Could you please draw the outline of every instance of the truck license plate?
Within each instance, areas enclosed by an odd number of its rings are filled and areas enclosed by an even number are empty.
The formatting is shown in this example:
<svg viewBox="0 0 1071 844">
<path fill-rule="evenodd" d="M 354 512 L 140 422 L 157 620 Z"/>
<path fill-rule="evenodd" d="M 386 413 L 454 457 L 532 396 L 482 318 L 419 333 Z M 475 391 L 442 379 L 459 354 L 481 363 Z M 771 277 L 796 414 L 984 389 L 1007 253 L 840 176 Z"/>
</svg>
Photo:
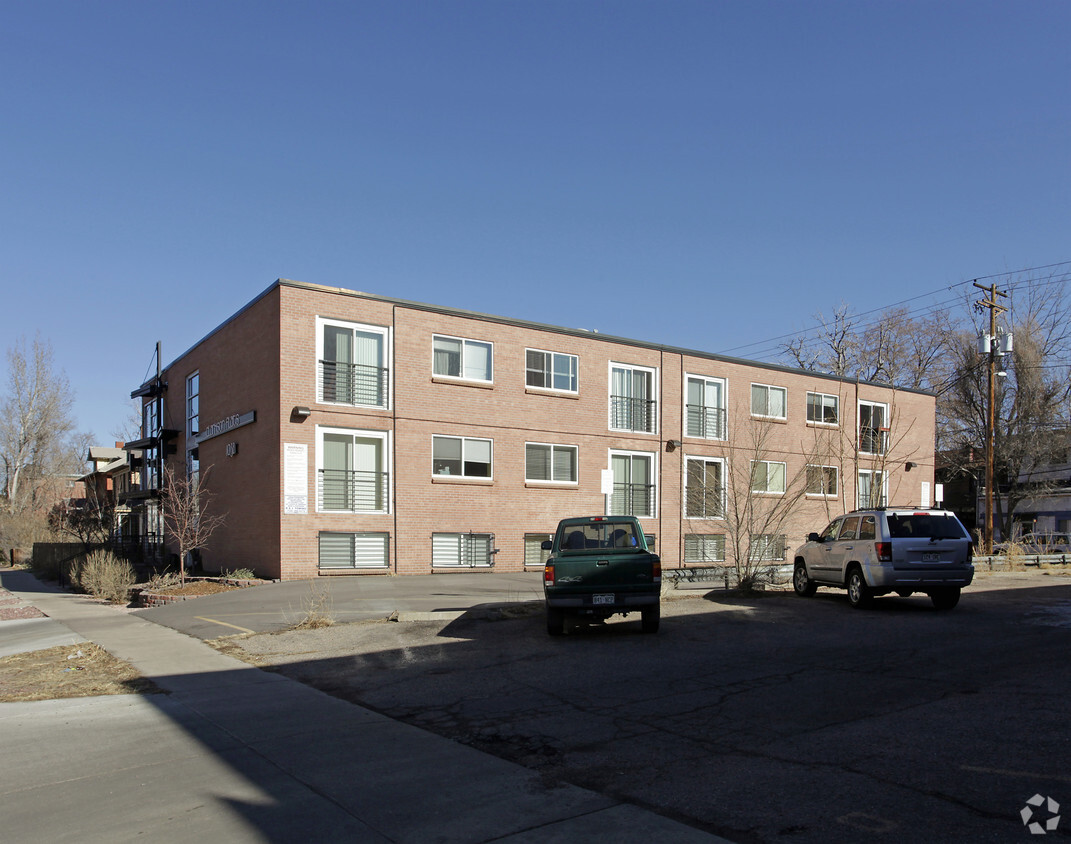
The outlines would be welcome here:
<svg viewBox="0 0 1071 844">
<path fill-rule="evenodd" d="M 612 594 L 595 594 L 592 598 L 592 603 L 595 605 L 612 605 L 615 601 L 615 596 Z"/>
<path fill-rule="evenodd" d="M 922 562 L 940 562 L 940 554 L 936 553 L 924 553 L 922 556 Z"/>
</svg>

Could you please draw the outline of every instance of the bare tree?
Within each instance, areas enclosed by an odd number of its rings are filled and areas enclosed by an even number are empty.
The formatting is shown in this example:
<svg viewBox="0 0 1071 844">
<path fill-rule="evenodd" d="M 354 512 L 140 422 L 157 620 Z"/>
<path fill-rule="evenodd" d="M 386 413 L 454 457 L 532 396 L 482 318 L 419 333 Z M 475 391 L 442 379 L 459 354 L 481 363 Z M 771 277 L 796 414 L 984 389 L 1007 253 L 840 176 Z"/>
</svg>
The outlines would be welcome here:
<svg viewBox="0 0 1071 844">
<path fill-rule="evenodd" d="M 83 499 L 64 499 L 56 503 L 48 513 L 48 522 L 54 532 L 70 536 L 82 543 L 87 552 L 94 547 L 102 545 L 111 537 L 115 522 L 115 503 L 110 495 L 97 492 L 95 488 L 90 488 Z"/>
<path fill-rule="evenodd" d="M 774 572 L 783 562 L 787 553 L 785 530 L 790 518 L 805 495 L 807 474 L 805 465 L 789 476 L 789 465 L 782 455 L 774 453 L 769 446 L 771 427 L 767 424 L 753 421 L 735 426 L 745 437 L 739 446 L 731 450 L 725 462 L 725 498 L 724 511 L 727 561 L 735 573 L 737 587 L 743 591 L 752 591 L 772 581 Z"/>
<path fill-rule="evenodd" d="M 42 493 L 49 480 L 78 471 L 80 462 L 70 440 L 74 425 L 71 415 L 73 395 L 65 375 L 55 371 L 51 345 L 37 337 L 29 350 L 23 337 L 8 352 L 8 392 L 0 404 L 0 461 L 4 474 L 4 495 L 8 513 L 21 513 L 51 504 Z"/>
<path fill-rule="evenodd" d="M 225 521 L 225 514 L 213 514 L 209 512 L 211 496 L 207 488 L 207 481 L 211 467 L 202 470 L 199 475 L 185 476 L 177 475 L 171 466 L 166 466 L 164 472 L 161 505 L 166 534 L 177 544 L 179 560 L 180 580 L 184 585 L 185 579 L 187 554 L 206 548 L 212 535 Z"/>
<path fill-rule="evenodd" d="M 848 305 L 844 303 L 833 310 L 832 316 L 828 319 L 820 312 L 813 317 L 819 324 L 815 331 L 814 341 L 802 335 L 782 345 L 782 351 L 796 366 L 811 371 L 819 371 L 838 376 L 847 376 L 857 357 L 858 338 L 855 331 L 856 319 L 850 315 Z"/>
</svg>

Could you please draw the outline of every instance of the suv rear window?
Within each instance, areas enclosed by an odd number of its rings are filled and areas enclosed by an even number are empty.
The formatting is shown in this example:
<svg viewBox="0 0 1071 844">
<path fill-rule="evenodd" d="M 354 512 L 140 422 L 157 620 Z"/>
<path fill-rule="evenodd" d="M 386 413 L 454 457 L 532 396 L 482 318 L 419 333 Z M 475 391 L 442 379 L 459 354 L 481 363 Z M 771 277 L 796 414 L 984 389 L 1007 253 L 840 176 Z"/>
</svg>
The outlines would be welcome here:
<svg viewBox="0 0 1071 844">
<path fill-rule="evenodd" d="M 889 513 L 887 517 L 891 538 L 911 538 L 960 539 L 965 538 L 964 530 L 956 517 L 952 515 L 923 513 L 919 514 L 895 514 Z"/>
<path fill-rule="evenodd" d="M 592 524 L 573 524 L 565 527 L 561 549 L 562 553 L 583 552 L 593 549 L 640 550 L 640 545 L 635 534 L 633 522 L 620 522 L 600 521 Z"/>
</svg>

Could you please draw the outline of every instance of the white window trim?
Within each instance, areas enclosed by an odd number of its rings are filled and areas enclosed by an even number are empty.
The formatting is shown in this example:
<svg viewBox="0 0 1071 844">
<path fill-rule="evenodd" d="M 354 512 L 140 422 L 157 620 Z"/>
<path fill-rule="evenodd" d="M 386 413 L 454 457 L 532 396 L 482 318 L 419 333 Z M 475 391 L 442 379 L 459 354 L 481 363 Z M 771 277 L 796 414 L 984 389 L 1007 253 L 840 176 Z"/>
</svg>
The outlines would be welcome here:
<svg viewBox="0 0 1071 844">
<path fill-rule="evenodd" d="M 888 500 L 889 478 L 889 472 L 882 469 L 877 469 L 859 468 L 856 473 L 856 479 L 855 500 L 857 509 L 866 509 L 877 506 L 887 505 Z M 881 474 L 881 489 L 880 502 L 876 505 L 872 501 L 862 502 L 860 500 L 861 489 L 859 482 L 859 475 L 870 475 L 871 479 L 871 489 L 873 486 L 873 478 L 874 474 Z"/>
<path fill-rule="evenodd" d="M 809 498 L 818 499 L 834 499 L 838 498 L 840 493 L 841 475 L 839 467 L 833 465 L 808 463 L 805 468 L 805 471 L 812 468 L 833 469 L 836 475 L 837 490 L 832 493 L 826 493 L 812 492 L 806 488 L 806 476 L 805 479 L 805 496 Z"/>
<path fill-rule="evenodd" d="M 394 369 L 392 363 L 393 349 L 392 328 L 325 317 L 317 315 L 316 320 L 316 350 L 313 365 L 313 387 L 312 394 L 316 396 L 317 403 L 328 405 L 346 407 L 367 407 L 381 409 L 391 409 L 394 393 Z M 383 342 L 383 367 L 387 369 L 388 375 L 387 400 L 385 404 L 350 404 L 325 400 L 321 387 L 318 368 L 319 362 L 324 359 L 324 329 L 329 326 L 380 334 Z"/>
<path fill-rule="evenodd" d="M 806 395 L 805 416 L 807 424 L 811 426 L 828 428 L 832 429 L 841 427 L 841 397 L 836 394 L 825 393 L 815 390 L 807 390 Z M 809 399 L 812 395 L 824 398 L 830 398 L 834 399 L 836 403 L 837 421 L 832 423 L 819 420 L 811 420 L 807 415 L 809 411 Z"/>
<path fill-rule="evenodd" d="M 659 436 L 659 419 L 660 415 L 659 374 L 658 368 L 612 360 L 608 362 L 607 375 L 607 413 L 608 429 L 612 431 L 626 433 L 651 436 Z M 651 400 L 653 404 L 653 430 L 649 432 L 630 428 L 613 428 L 613 368 L 620 368 L 651 373 Z"/>
<path fill-rule="evenodd" d="M 758 387 L 762 387 L 768 390 L 780 390 L 784 395 L 783 407 L 784 409 L 784 415 L 780 416 L 775 416 L 767 414 L 756 413 L 752 406 L 752 390 L 749 389 L 748 399 L 750 415 L 752 418 L 777 420 L 782 421 L 787 420 L 788 404 L 788 391 L 786 387 L 756 382 L 751 382 L 751 388 Z"/>
<path fill-rule="evenodd" d="M 891 435 L 891 417 L 888 403 L 859 399 L 857 407 L 856 435 L 858 442 L 859 453 L 867 455 L 880 457 L 887 456 L 889 451 Z M 863 406 L 882 409 L 885 426 L 877 430 L 886 434 L 885 451 L 881 452 L 863 451 L 863 442 L 861 422 L 862 418 L 861 410 Z"/>
<path fill-rule="evenodd" d="M 315 491 L 317 513 L 347 517 L 358 515 L 375 515 L 390 514 L 393 497 L 394 475 L 392 463 L 392 450 L 390 446 L 391 431 L 333 427 L 318 425 L 315 428 L 315 451 L 316 455 L 313 487 Z M 323 446 L 324 436 L 330 434 L 359 437 L 366 439 L 379 439 L 382 443 L 382 466 L 380 470 L 388 473 L 388 487 L 383 508 L 372 510 L 363 510 L 355 512 L 346 510 L 327 510 L 323 508 L 317 480 L 323 467 L 324 446 Z"/>
<path fill-rule="evenodd" d="M 579 475 L 580 471 L 579 460 L 579 445 L 575 444 L 526 441 L 524 456 L 524 472 L 526 484 L 551 485 L 556 486 L 575 487 L 579 486 Z M 531 478 L 527 477 L 527 449 L 528 445 L 548 447 L 551 449 L 551 464 L 553 470 L 553 452 L 554 448 L 565 449 L 572 449 L 576 455 L 575 463 L 577 478 L 572 480 L 564 481 Z"/>
<path fill-rule="evenodd" d="M 579 394 L 580 389 L 579 380 L 579 356 L 575 354 L 542 349 L 531 347 L 526 347 L 523 361 L 524 369 L 524 382 L 525 389 L 535 392 L 575 395 Z M 552 386 L 548 387 L 533 386 L 527 383 L 527 355 L 529 351 L 552 356 L 550 376 L 553 382 L 553 356 L 558 355 L 571 358 L 576 362 L 576 389 L 565 389 Z"/>
<path fill-rule="evenodd" d="M 486 437 L 475 437 L 452 434 L 435 433 L 431 437 L 432 478 L 438 481 L 454 481 L 491 483 L 494 478 L 494 439 Z M 472 441 L 487 442 L 490 447 L 490 476 L 440 474 L 434 472 L 434 443 L 436 438 L 455 439 L 462 441 L 462 448 L 461 463 L 465 463 L 465 441 Z"/>
<path fill-rule="evenodd" d="M 685 454 L 683 458 L 683 473 L 681 490 L 682 500 L 682 518 L 699 522 L 725 521 L 727 517 L 727 473 L 726 459 L 719 457 L 713 457 L 705 455 Z M 706 463 L 717 463 L 721 465 L 722 488 L 720 506 L 722 515 L 716 516 L 692 516 L 687 514 L 688 464 L 690 460 L 700 460 Z"/>
<path fill-rule="evenodd" d="M 432 378 L 454 382 L 487 385 L 493 385 L 495 372 L 495 345 L 493 341 L 447 334 L 435 332 L 432 336 Z M 468 377 L 463 374 L 459 376 L 454 376 L 435 372 L 435 359 L 434 342 L 436 338 L 446 339 L 459 341 L 462 345 L 461 356 L 461 372 L 465 373 L 466 344 L 475 343 L 486 345 L 490 347 L 490 379 Z"/>
<path fill-rule="evenodd" d="M 719 442 L 728 441 L 729 428 L 728 419 L 729 395 L 729 387 L 728 378 L 722 377 L 710 376 L 698 373 L 690 373 L 686 372 L 683 383 L 682 410 L 682 429 L 687 437 L 700 438 Z M 688 433 L 688 382 L 691 378 L 708 382 L 717 382 L 721 384 L 722 396 L 722 403 L 720 409 L 724 415 L 724 421 L 723 425 L 724 437 L 700 437 Z"/>
<path fill-rule="evenodd" d="M 784 476 L 785 489 L 779 490 L 762 490 L 750 489 L 751 494 L 756 495 L 782 495 L 786 494 L 788 485 L 787 464 L 785 461 L 768 460 L 751 460 L 751 482 L 753 485 L 754 471 L 754 464 L 761 463 L 768 466 L 773 465 L 779 465 L 784 467 Z M 767 468 L 766 478 L 768 484 L 769 478 L 769 471 Z"/>
<path fill-rule="evenodd" d="M 644 457 L 650 458 L 651 480 L 652 491 L 651 512 L 646 515 L 638 515 L 637 518 L 657 518 L 659 511 L 659 484 L 660 472 L 658 462 L 658 453 L 635 450 L 617 449 L 608 449 L 607 462 L 607 468 L 612 472 L 612 460 L 613 456 Z M 612 494 L 604 496 L 604 515 L 610 515 Z"/>
</svg>

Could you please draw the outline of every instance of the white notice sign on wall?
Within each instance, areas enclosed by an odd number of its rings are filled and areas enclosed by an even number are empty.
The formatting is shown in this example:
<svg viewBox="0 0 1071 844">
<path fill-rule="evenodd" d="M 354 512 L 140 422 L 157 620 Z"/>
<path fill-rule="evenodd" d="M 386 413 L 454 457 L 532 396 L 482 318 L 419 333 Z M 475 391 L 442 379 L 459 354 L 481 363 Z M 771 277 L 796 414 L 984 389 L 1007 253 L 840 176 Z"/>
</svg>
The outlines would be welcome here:
<svg viewBox="0 0 1071 844">
<path fill-rule="evenodd" d="M 284 514 L 308 514 L 308 480 L 307 476 L 308 460 L 308 446 L 304 444 L 284 443 Z"/>
</svg>

